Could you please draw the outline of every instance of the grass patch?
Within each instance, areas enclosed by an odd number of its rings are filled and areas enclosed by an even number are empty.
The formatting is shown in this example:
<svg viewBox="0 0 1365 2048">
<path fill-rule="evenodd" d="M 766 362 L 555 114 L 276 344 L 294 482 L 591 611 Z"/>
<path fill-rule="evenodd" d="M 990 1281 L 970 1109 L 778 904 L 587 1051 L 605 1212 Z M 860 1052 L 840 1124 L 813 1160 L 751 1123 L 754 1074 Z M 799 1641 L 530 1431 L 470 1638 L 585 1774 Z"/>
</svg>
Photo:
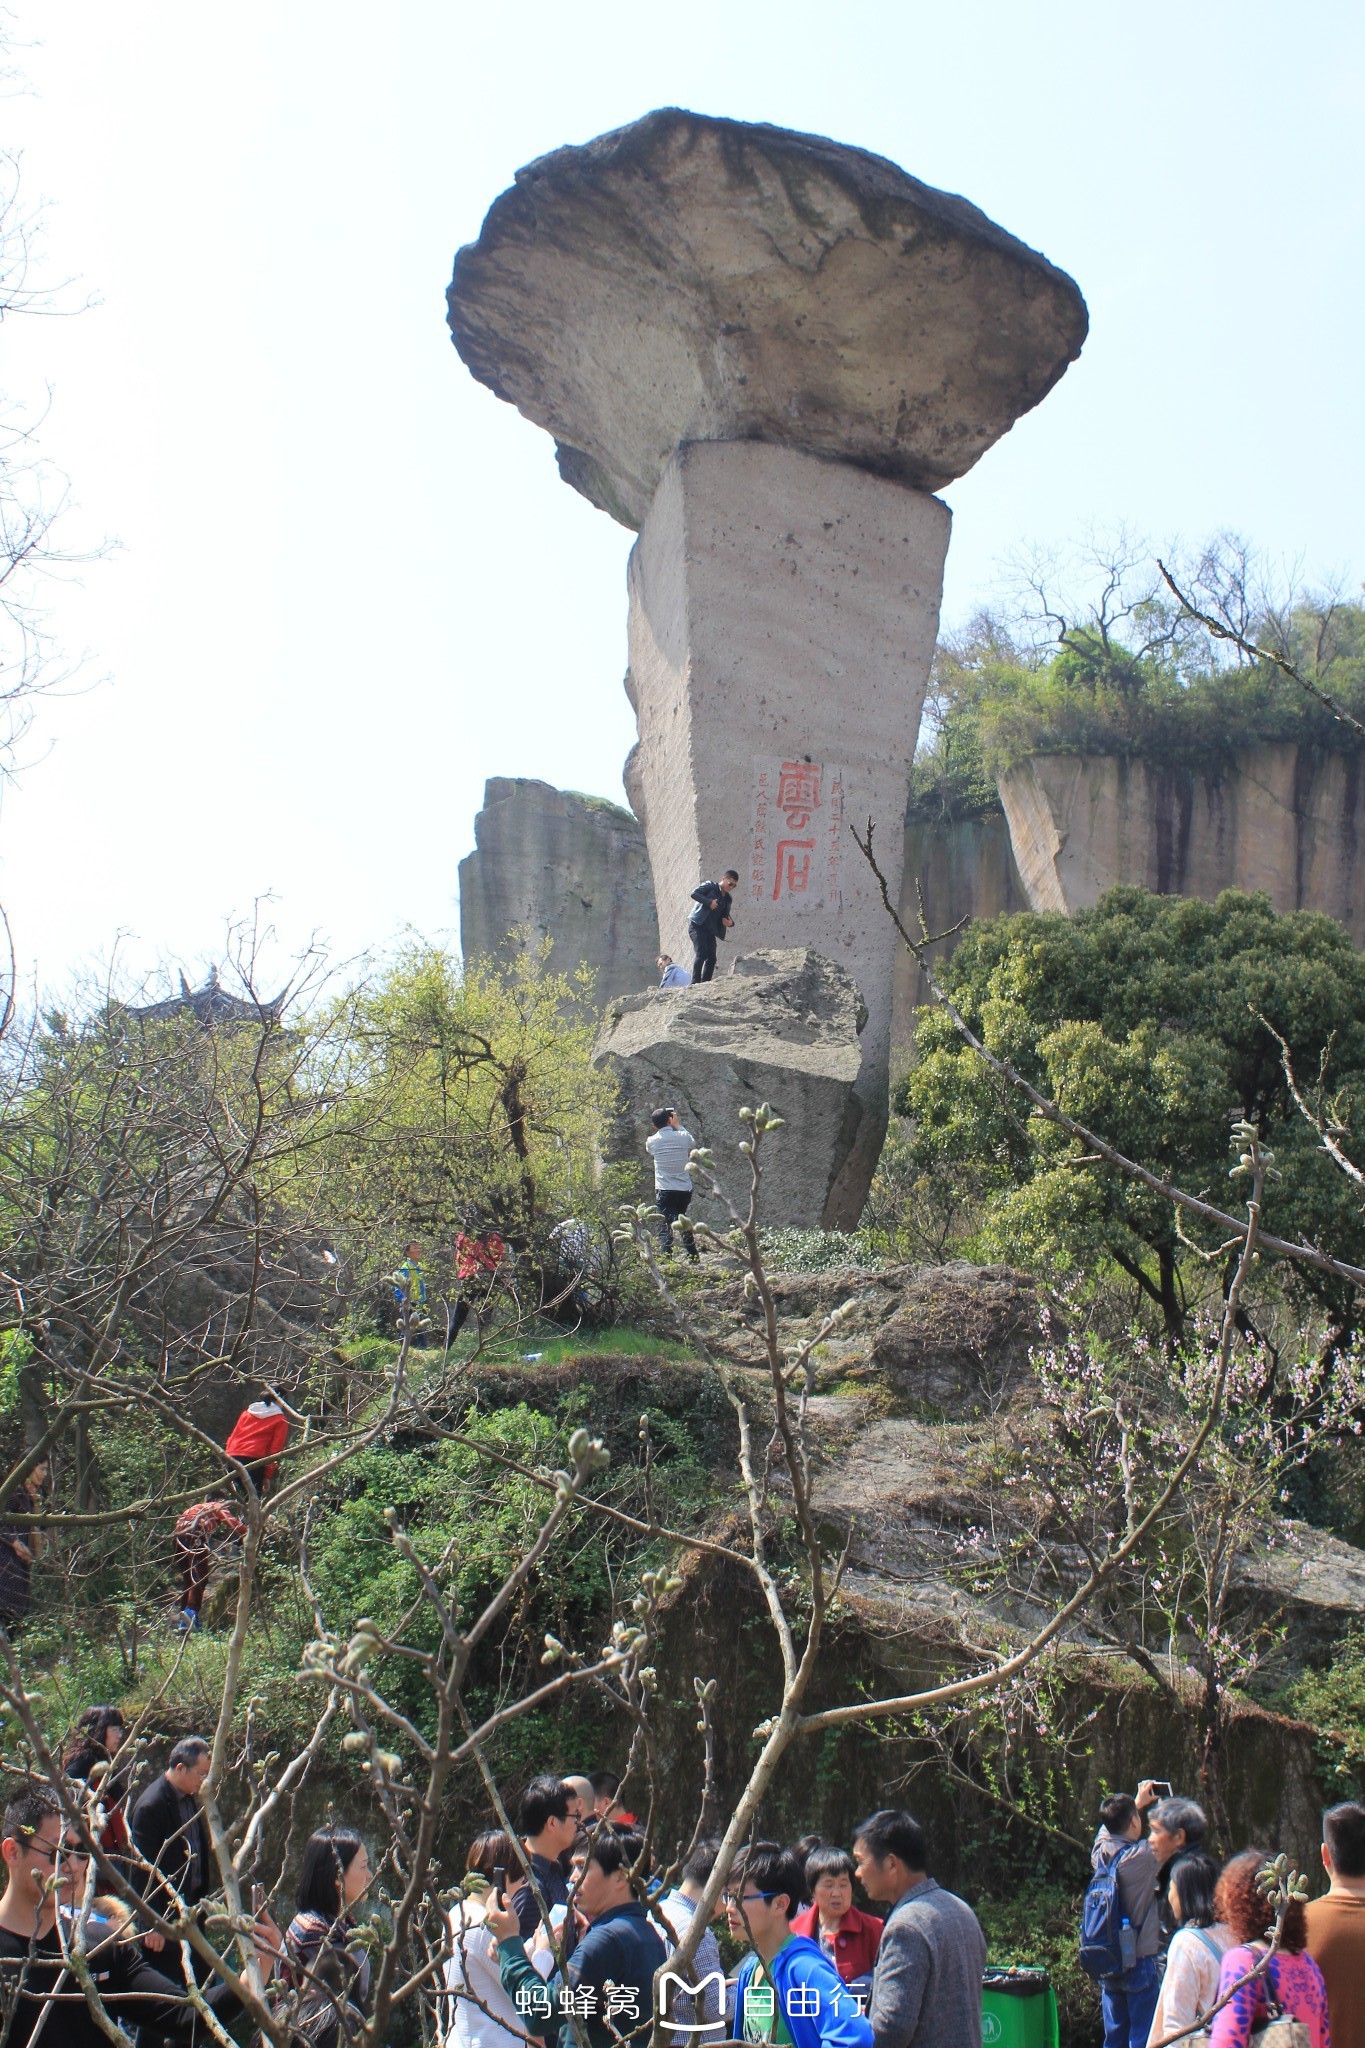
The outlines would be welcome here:
<svg viewBox="0 0 1365 2048">
<path fill-rule="evenodd" d="M 607 1330 L 557 1337 L 547 1342 L 541 1350 L 541 1361 L 550 1364 L 565 1363 L 584 1356 L 626 1356 L 680 1362 L 696 1358 L 698 1354 L 683 1342 L 643 1329 L 626 1326 Z"/>
</svg>

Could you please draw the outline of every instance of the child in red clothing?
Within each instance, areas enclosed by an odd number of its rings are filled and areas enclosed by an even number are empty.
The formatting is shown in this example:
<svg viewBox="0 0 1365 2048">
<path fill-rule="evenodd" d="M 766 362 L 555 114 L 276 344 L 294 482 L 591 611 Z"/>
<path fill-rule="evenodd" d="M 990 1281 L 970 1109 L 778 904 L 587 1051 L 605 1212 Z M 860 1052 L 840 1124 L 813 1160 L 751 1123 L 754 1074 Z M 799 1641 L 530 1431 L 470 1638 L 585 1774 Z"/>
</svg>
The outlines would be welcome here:
<svg viewBox="0 0 1365 2048">
<path fill-rule="evenodd" d="M 459 1291 L 452 1307 L 450 1330 L 452 1342 L 472 1311 L 477 1317 L 478 1311 L 471 1297 L 477 1294 L 482 1302 L 486 1301 L 496 1274 L 506 1255 L 505 1243 L 496 1231 L 490 1229 L 476 1233 L 459 1232 L 455 1240 L 455 1263 Z"/>
<path fill-rule="evenodd" d="M 186 1508 L 177 1520 L 174 1533 L 175 1553 L 182 1575 L 184 1606 L 178 1618 L 178 1625 L 182 1631 L 197 1629 L 204 1596 L 225 1543 L 242 1542 L 247 1534 L 245 1525 L 234 1515 L 223 1501 L 212 1499 Z"/>
<path fill-rule="evenodd" d="M 882 1934 L 883 1920 L 856 1907 L 853 1902 L 853 1859 L 846 1850 L 823 1845 L 811 1850 L 805 1862 L 805 1879 L 813 1904 L 792 1918 L 792 1932 L 816 1940 L 832 1962 L 846 1985 L 871 1974 Z"/>
</svg>

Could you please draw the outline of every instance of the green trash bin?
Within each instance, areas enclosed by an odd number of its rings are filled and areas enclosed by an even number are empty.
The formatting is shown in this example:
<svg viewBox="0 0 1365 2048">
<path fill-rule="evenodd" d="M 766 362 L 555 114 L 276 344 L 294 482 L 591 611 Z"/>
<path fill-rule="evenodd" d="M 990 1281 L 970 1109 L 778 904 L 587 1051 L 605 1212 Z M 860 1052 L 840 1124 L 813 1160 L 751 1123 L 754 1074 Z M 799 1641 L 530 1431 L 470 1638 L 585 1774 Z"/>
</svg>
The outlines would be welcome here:
<svg viewBox="0 0 1365 2048">
<path fill-rule="evenodd" d="M 1041 1967 L 1012 1966 L 987 1969 L 983 1981 L 983 2048 L 1059 2048 L 1059 2023 L 1056 1999 L 1047 1970 Z"/>
</svg>

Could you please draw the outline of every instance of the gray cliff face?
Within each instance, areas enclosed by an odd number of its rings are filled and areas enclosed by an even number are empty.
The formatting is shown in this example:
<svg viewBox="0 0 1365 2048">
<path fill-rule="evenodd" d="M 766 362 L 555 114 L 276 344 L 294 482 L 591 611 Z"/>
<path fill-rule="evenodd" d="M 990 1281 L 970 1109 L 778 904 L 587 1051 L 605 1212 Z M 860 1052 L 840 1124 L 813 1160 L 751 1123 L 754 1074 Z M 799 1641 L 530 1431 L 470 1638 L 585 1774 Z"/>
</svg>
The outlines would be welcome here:
<svg viewBox="0 0 1365 2048">
<path fill-rule="evenodd" d="M 1107 888 L 1130 883 L 1161 893 L 1213 899 L 1222 889 L 1264 890 L 1279 910 L 1310 909 L 1336 918 L 1358 944 L 1365 944 L 1365 892 L 1360 851 L 1365 832 L 1365 777 L 1357 760 L 1282 744 L 1245 749 L 1228 772 L 1206 775 L 1111 757 L 1038 756 L 1009 771 L 1000 781 L 1005 813 L 928 821 L 916 816 L 906 825 L 900 912 L 908 930 L 917 931 L 921 900 L 931 932 L 1024 909 L 1070 912 L 1094 904 Z M 477 851 L 461 863 L 461 930 L 465 956 L 500 953 L 516 924 L 554 936 L 553 966 L 568 970 L 584 959 L 597 970 L 602 1001 L 652 985 L 658 934 L 644 829 L 625 811 L 533 781 L 491 778 L 476 826 Z M 901 950 L 896 958 L 891 1037 L 897 1070 L 914 1041 L 914 1013 L 926 994 L 922 969 Z M 942 957 L 952 951 L 956 935 L 935 950 Z"/>
<path fill-rule="evenodd" d="M 959 818 L 946 817 L 930 821 L 914 816 L 907 822 L 900 915 L 907 930 L 918 936 L 921 905 L 930 933 L 947 932 L 966 918 L 978 920 L 1029 909 L 1031 903 L 1016 864 L 1006 817 L 998 812 Z M 899 1057 L 897 1073 L 914 1041 L 916 1009 L 929 997 L 924 971 L 913 956 L 901 947 L 896 961 L 892 1015 L 892 1047 Z M 961 934 L 955 932 L 931 950 L 936 964 L 950 956 Z"/>
<path fill-rule="evenodd" d="M 1014 853 L 1030 909 L 1069 912 L 1093 905 L 1112 886 L 1129 883 L 1160 893 L 1212 899 L 1225 889 L 1267 893 L 1278 911 L 1313 910 L 1339 920 L 1357 945 L 1365 943 L 1365 896 L 1358 853 L 1365 818 L 1360 757 L 1276 742 L 1239 751 L 1230 770 L 1206 773 L 1115 756 L 1034 756 L 1007 772 L 999 781 Z"/>
<path fill-rule="evenodd" d="M 464 957 L 505 957 L 514 927 L 553 936 L 553 969 L 570 972 L 582 960 L 597 970 L 597 996 L 603 1003 L 657 983 L 658 934 L 644 828 L 623 809 L 530 779 L 492 777 L 486 783 L 484 807 L 475 820 L 476 849 L 460 863 L 461 940 Z M 915 931 L 921 899 L 932 930 L 942 929 L 966 916 L 980 919 L 1031 907 L 1015 863 L 1005 817 L 996 815 L 930 823 L 918 820 L 906 825 L 901 917 Z M 923 974 L 902 950 L 896 957 L 891 1043 L 899 1051 L 913 1044 L 915 1007 L 924 999 Z M 740 953 L 737 945 L 718 962 L 723 977 Z M 673 943 L 685 949 L 687 938 L 680 918 Z M 678 951 L 682 964 L 690 968 L 690 953 Z M 937 950 L 946 956 L 955 938 Z"/>
<path fill-rule="evenodd" d="M 475 849 L 459 867 L 461 947 L 464 958 L 507 958 L 519 932 L 551 938 L 550 969 L 570 974 L 583 964 L 595 970 L 597 999 L 603 1002 L 656 983 L 657 921 L 643 830 L 630 813 L 603 800 L 558 790 L 537 780 L 493 776 L 485 784 L 484 805 L 475 820 Z"/>
</svg>

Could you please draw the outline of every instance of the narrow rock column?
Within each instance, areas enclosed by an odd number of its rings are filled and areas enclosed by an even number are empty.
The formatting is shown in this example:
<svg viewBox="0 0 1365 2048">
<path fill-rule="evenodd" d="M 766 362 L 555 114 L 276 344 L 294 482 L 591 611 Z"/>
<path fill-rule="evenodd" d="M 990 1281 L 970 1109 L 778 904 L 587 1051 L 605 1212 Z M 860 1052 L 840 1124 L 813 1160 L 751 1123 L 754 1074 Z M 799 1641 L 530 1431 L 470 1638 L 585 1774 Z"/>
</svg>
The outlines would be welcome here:
<svg viewBox="0 0 1365 2048">
<path fill-rule="evenodd" d="M 684 443 L 668 460 L 629 564 L 629 683 L 641 734 L 625 775 L 632 803 L 645 825 L 664 945 L 677 959 L 688 959 L 689 890 L 731 866 L 740 872 L 733 927 L 717 965 L 758 948 L 808 947 L 852 972 L 868 1010 L 858 1094 L 863 1115 L 852 1150 L 826 1207 L 826 1223 L 847 1228 L 857 1221 L 885 1131 L 893 972 L 899 941 L 851 835 L 872 820 L 893 903 L 899 896 L 910 769 L 936 632 L 951 514 L 938 499 L 850 466 L 756 441 Z"/>
</svg>

